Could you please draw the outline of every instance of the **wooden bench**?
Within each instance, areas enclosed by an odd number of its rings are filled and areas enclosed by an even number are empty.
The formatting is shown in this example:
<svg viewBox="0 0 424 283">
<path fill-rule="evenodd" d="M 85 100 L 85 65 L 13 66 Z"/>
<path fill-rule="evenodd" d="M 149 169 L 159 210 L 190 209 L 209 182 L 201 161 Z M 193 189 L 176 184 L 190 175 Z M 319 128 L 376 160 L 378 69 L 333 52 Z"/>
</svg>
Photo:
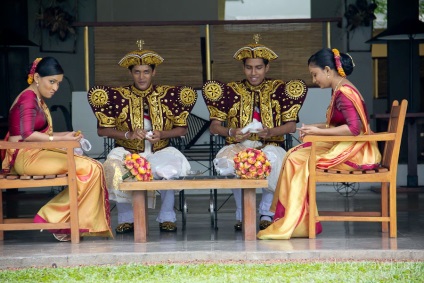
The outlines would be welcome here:
<svg viewBox="0 0 424 283">
<path fill-rule="evenodd" d="M 256 240 L 256 189 L 267 187 L 269 182 L 265 179 L 260 180 L 254 179 L 243 179 L 233 178 L 198 176 L 190 176 L 172 180 L 155 180 L 148 182 L 144 182 L 126 181 L 120 184 L 120 189 L 124 191 L 133 191 L 134 227 L 134 241 L 138 243 L 147 241 L 148 225 L 147 198 L 147 191 L 154 190 L 193 190 L 216 189 L 242 189 L 243 223 L 243 236 L 244 240 L 249 241 Z"/>
<path fill-rule="evenodd" d="M 63 141 L 41 142 L 14 142 L 0 141 L 0 149 L 49 149 L 60 148 L 66 151 L 68 163 L 68 173 L 61 175 L 53 175 L 39 176 L 0 174 L 0 241 L 4 239 L 4 231 L 21 230 L 43 230 L 70 229 L 71 233 L 71 239 L 72 243 L 79 243 L 80 239 L 78 217 L 78 202 L 76 178 L 76 170 L 74 153 L 74 149 L 81 145 L 76 141 Z M 70 213 L 70 217 L 69 221 L 62 223 L 33 223 L 33 218 L 13 218 L 8 215 L 5 217 L 3 214 L 3 205 L 2 190 L 21 188 L 32 189 L 42 187 L 48 187 L 51 186 L 69 186 Z M 5 205 L 16 205 L 16 203 L 11 204 L 11 201 L 4 200 Z"/>
</svg>

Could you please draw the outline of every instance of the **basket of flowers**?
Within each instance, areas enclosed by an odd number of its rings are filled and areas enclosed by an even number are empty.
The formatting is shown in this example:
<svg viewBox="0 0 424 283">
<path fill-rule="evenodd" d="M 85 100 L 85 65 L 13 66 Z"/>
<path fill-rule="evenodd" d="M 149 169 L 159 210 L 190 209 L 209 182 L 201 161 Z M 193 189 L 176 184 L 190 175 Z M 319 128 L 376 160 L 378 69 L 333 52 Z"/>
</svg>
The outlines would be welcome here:
<svg viewBox="0 0 424 283">
<path fill-rule="evenodd" d="M 270 174 L 271 170 L 271 165 L 269 161 L 264 152 L 258 149 L 250 148 L 241 151 L 236 154 L 234 158 L 235 168 L 236 173 L 240 178 L 245 179 L 265 179 Z"/>
</svg>

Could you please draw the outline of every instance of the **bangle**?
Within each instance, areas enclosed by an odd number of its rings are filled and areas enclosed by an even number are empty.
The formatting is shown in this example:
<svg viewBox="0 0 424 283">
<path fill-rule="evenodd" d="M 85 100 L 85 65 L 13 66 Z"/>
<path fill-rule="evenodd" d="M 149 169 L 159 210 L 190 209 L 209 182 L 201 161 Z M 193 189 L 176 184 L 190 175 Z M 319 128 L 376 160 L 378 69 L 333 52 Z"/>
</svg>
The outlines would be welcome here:
<svg viewBox="0 0 424 283">
<path fill-rule="evenodd" d="M 54 136 L 53 135 L 49 135 L 49 138 L 48 136 L 49 141 L 53 141 L 54 140 Z"/>
<path fill-rule="evenodd" d="M 229 128 L 228 131 L 228 136 L 231 137 L 231 132 L 232 128 Z"/>
<path fill-rule="evenodd" d="M 128 139 L 127 134 L 131 131 L 127 131 L 128 132 L 125 132 L 124 136 L 126 137 L 124 138 L 128 140 L 129 138 Z"/>
</svg>

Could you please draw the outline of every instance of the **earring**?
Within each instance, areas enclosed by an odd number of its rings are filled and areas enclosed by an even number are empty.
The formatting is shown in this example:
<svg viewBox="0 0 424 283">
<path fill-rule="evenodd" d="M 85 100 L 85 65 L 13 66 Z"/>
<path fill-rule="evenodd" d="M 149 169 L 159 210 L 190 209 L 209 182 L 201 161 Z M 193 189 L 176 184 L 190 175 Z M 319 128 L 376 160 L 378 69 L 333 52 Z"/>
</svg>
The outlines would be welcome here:
<svg viewBox="0 0 424 283">
<path fill-rule="evenodd" d="M 38 88 L 39 86 L 39 84 L 37 80 L 36 85 Z"/>
</svg>

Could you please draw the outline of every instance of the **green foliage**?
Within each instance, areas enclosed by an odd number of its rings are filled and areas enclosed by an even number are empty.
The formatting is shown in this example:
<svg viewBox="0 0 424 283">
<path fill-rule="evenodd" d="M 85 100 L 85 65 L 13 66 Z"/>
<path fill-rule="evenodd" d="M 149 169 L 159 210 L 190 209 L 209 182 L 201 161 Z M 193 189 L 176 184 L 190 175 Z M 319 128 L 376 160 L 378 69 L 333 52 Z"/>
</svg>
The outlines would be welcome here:
<svg viewBox="0 0 424 283">
<path fill-rule="evenodd" d="M 373 1 L 377 6 L 374 12 L 377 14 L 382 14 L 386 16 L 387 18 L 387 0 L 373 0 Z M 419 0 L 419 15 L 421 18 L 424 14 L 424 0 Z"/>
<path fill-rule="evenodd" d="M 60 268 L 33 268 L 17 270 L 0 270 L 0 282 L 127 282 L 279 282 L 392 282 L 424 282 L 424 262 L 367 262 L 321 262 L 303 263 L 295 262 L 263 263 L 211 264 L 206 263 L 192 264 L 163 264 L 151 265 L 133 264 L 110 266 L 95 266 Z"/>
</svg>

